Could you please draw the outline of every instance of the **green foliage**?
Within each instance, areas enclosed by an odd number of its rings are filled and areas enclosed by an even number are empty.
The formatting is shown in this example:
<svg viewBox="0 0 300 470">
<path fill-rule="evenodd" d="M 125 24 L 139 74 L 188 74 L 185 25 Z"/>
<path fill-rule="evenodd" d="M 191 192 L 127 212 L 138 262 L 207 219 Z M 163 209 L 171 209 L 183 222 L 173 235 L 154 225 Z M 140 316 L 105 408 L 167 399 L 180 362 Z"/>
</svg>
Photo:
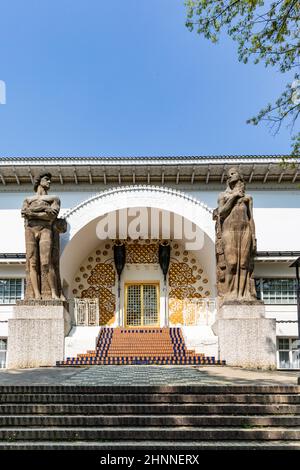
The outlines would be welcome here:
<svg viewBox="0 0 300 470">
<path fill-rule="evenodd" d="M 262 0 L 186 0 L 187 14 L 186 25 L 190 31 L 195 31 L 214 43 L 219 40 L 221 32 L 225 31 L 238 45 L 238 57 L 241 62 L 247 63 L 251 58 L 255 64 L 261 62 L 268 66 L 275 66 L 282 74 L 295 70 L 294 79 L 287 86 L 274 105 L 269 104 L 247 122 L 256 125 L 262 121 L 267 121 L 275 132 L 278 132 L 283 121 L 287 122 L 292 131 L 292 153 L 297 156 L 300 152 L 300 132 L 295 132 L 295 125 L 300 113 L 300 81 L 297 72 L 300 68 L 300 0 L 273 0 L 268 1 Z"/>
</svg>

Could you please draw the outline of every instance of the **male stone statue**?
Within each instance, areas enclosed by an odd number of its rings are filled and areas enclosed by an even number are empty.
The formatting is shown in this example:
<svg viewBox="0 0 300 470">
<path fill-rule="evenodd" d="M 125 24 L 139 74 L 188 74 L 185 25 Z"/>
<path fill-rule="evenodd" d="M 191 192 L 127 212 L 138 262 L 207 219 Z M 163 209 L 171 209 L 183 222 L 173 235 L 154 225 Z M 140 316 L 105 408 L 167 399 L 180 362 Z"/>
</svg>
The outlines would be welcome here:
<svg viewBox="0 0 300 470">
<path fill-rule="evenodd" d="M 222 301 L 253 301 L 257 299 L 254 281 L 252 277 L 254 256 L 256 251 L 255 227 L 253 217 L 253 204 L 252 197 L 245 193 L 245 183 L 242 175 L 237 168 L 231 168 L 228 172 L 227 187 L 225 191 L 219 195 L 218 203 L 218 207 L 214 212 L 213 216 L 216 221 L 216 246 L 217 268 L 217 278 L 218 294 Z"/>
<path fill-rule="evenodd" d="M 34 179 L 34 189 L 37 195 L 27 197 L 24 201 L 21 214 L 25 219 L 26 264 L 27 275 L 25 299 L 64 299 L 61 290 L 61 286 L 58 266 L 59 256 L 59 233 L 66 232 L 66 222 L 62 219 L 57 218 L 60 208 L 60 199 L 56 196 L 47 195 L 50 187 L 51 177 L 51 173 L 42 173 Z"/>
</svg>

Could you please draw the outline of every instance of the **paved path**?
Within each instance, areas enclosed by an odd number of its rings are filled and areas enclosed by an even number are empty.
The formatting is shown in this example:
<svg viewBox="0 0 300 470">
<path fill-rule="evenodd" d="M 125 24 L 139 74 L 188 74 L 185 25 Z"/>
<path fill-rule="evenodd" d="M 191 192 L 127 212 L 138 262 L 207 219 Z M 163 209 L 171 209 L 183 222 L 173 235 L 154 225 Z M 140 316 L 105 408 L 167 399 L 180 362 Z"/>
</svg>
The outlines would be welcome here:
<svg viewBox="0 0 300 470">
<path fill-rule="evenodd" d="M 40 384 L 57 385 L 61 384 L 68 385 L 187 385 L 191 384 L 198 385 L 276 385 L 297 385 L 297 379 L 300 375 L 300 371 L 268 371 L 248 370 L 226 366 L 204 366 L 200 367 L 186 366 L 106 366 L 94 366 L 87 368 L 48 368 L 13 370 L 0 370 L 0 385 L 29 385 Z"/>
</svg>

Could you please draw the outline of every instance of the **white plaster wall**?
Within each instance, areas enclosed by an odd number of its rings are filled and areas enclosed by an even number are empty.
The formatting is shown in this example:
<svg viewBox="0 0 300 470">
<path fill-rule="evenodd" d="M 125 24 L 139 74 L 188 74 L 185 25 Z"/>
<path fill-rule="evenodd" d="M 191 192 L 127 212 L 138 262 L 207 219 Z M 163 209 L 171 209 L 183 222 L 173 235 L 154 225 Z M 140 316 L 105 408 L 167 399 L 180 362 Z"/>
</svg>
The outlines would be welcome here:
<svg viewBox="0 0 300 470">
<path fill-rule="evenodd" d="M 13 318 L 13 309 L 14 305 L 10 304 L 1 304 L 0 307 L 0 337 L 7 337 L 8 335 L 8 320 L 12 318 Z"/>
<path fill-rule="evenodd" d="M 0 265 L 0 277 L 7 278 L 24 278 L 25 280 L 25 264 L 15 265 L 10 265 L 3 263 L 1 264 Z"/>
<path fill-rule="evenodd" d="M 8 336 L 8 321 L 4 321 L 0 320 L 0 338 L 7 338 Z"/>
<path fill-rule="evenodd" d="M 293 261 L 289 261 L 285 263 L 271 262 L 256 262 L 254 272 L 254 277 L 259 278 L 295 278 L 295 268 L 290 268 L 289 266 Z M 299 244 L 299 250 L 300 248 L 300 242 Z"/>
<path fill-rule="evenodd" d="M 276 336 L 281 337 L 298 337 L 298 326 L 297 322 L 292 322 L 294 323 L 276 323 Z"/>
<path fill-rule="evenodd" d="M 24 225 L 24 220 L 21 216 L 21 209 L 24 200 L 31 192 L 6 192 L 4 193 L 0 193 L 0 220 L 5 222 L 5 230 L 0 230 L 0 253 L 25 253 L 25 248 Z M 97 193 L 96 191 L 92 192 L 85 192 L 81 191 L 77 192 L 73 191 L 67 192 L 60 191 L 59 187 L 52 190 L 61 198 L 61 217 L 68 210 L 80 202 L 88 198 Z"/>
<path fill-rule="evenodd" d="M 0 321 L 6 321 L 10 318 L 12 318 L 13 313 L 13 309 L 14 305 L 10 304 L 1 304 L 0 307 Z"/>
<path fill-rule="evenodd" d="M 214 335 L 211 326 L 183 326 L 182 331 L 186 345 L 188 350 L 195 350 L 196 353 L 203 353 L 208 357 L 212 356 L 218 359 L 218 336 Z"/>
<path fill-rule="evenodd" d="M 296 321 L 297 319 L 297 306 L 295 305 L 275 305 L 271 304 L 273 305 L 265 305 L 265 310 L 267 319 L 268 318 L 276 318 L 277 321 Z"/>
<path fill-rule="evenodd" d="M 77 326 L 72 328 L 68 335 L 65 339 L 65 359 L 68 357 L 75 357 L 79 354 L 83 354 L 90 350 L 95 350 L 97 337 L 101 329 L 100 327 Z"/>
<path fill-rule="evenodd" d="M 253 197 L 254 207 L 254 216 L 256 227 L 257 242 L 259 251 L 299 251 L 300 215 L 300 191 L 284 190 L 279 191 L 269 190 L 249 190 L 248 193 Z M 217 202 L 219 191 L 196 191 L 188 191 L 188 193 L 205 203 L 211 208 L 217 207 Z"/>
<path fill-rule="evenodd" d="M 258 249 L 264 251 L 288 250 L 290 251 L 299 249 L 298 235 L 300 228 L 300 191 L 294 190 L 283 190 L 277 191 L 265 189 L 267 190 L 251 190 L 247 191 L 254 197 L 254 213 L 256 225 L 258 245 Z M 5 230 L 1 230 L 0 235 L 0 252 L 25 252 L 23 220 L 20 215 L 20 211 L 23 201 L 29 192 L 4 192 L 0 194 L 0 220 L 5 221 Z M 74 191 L 64 191 L 58 186 L 52 189 L 60 196 L 62 205 L 61 215 L 79 203 L 97 194 L 97 191 L 77 191 L 74 185 Z M 176 188 L 196 198 L 207 205 L 211 208 L 216 208 L 219 190 L 191 190 L 185 191 L 179 184 Z"/>
</svg>

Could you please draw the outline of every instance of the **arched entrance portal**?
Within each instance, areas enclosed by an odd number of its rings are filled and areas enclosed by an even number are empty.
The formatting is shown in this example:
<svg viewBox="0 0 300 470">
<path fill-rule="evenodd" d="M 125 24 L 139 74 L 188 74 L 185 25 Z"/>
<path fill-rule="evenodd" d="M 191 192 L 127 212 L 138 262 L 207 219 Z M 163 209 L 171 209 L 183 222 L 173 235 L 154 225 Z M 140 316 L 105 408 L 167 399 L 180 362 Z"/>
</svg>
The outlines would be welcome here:
<svg viewBox="0 0 300 470">
<path fill-rule="evenodd" d="M 197 200 L 183 193 L 169 188 L 141 186 L 131 186 L 109 190 L 90 198 L 69 211 L 66 215 L 68 230 L 62 240 L 61 273 L 63 285 L 69 298 L 100 297 L 102 324 L 112 325 L 135 326 L 178 324 L 182 323 L 182 304 L 186 299 L 215 297 L 215 267 L 214 228 L 211 209 Z M 176 224 L 170 223 L 169 237 L 171 245 L 171 261 L 167 289 L 165 289 L 163 277 L 157 259 L 157 241 L 143 236 L 138 239 L 131 237 L 125 240 L 129 255 L 122 275 L 121 294 L 118 298 L 112 255 L 113 235 L 105 239 L 99 237 L 99 225 L 103 227 L 103 220 L 117 211 L 129 211 L 133 214 L 139 212 L 155 214 L 157 210 L 161 215 L 158 223 L 155 217 L 150 217 L 150 234 L 156 223 L 160 239 L 165 237 L 163 232 L 169 222 L 181 220 L 184 226 L 193 227 L 201 240 L 201 247 L 194 249 L 186 249 L 187 243 L 191 238 L 183 231 L 181 240 L 176 232 Z M 130 305 L 137 305 L 135 318 L 130 309 Z M 116 229 L 120 229 L 120 222 L 117 218 Z M 147 310 L 147 303 L 153 307 Z"/>
</svg>

